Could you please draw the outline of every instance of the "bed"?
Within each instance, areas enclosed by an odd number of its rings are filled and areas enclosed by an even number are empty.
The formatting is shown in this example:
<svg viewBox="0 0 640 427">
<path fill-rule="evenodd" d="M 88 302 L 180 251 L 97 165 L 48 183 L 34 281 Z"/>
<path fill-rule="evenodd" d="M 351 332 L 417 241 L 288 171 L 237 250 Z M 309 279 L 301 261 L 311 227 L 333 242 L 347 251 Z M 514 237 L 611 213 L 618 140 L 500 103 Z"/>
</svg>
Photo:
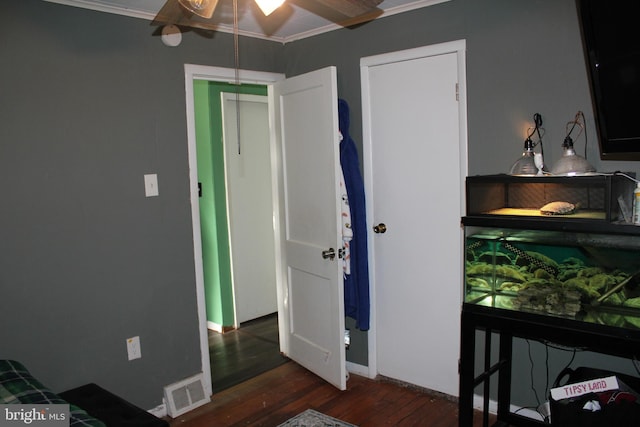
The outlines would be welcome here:
<svg viewBox="0 0 640 427">
<path fill-rule="evenodd" d="M 46 387 L 31 374 L 24 365 L 19 362 L 11 360 L 0 360 L 0 404 L 6 405 L 15 404 L 68 404 L 68 402 Z M 88 414 L 86 411 L 75 405 L 69 403 L 70 418 L 70 427 L 105 427 L 104 423 Z"/>
</svg>

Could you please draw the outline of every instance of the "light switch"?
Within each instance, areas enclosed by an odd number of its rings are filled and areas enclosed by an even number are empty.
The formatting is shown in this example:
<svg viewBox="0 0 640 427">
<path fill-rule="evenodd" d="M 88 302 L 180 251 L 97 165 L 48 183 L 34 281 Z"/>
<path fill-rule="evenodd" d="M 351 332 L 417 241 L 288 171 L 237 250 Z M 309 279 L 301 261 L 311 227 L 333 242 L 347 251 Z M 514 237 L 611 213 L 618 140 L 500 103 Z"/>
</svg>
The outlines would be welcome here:
<svg viewBox="0 0 640 427">
<path fill-rule="evenodd" d="M 159 194 L 157 176 L 157 174 L 144 174 L 145 189 L 145 193 L 146 197 L 151 197 L 160 195 Z"/>
<path fill-rule="evenodd" d="M 127 343 L 128 360 L 130 361 L 136 359 L 141 358 L 141 351 L 140 340 L 139 336 L 126 339 Z"/>
</svg>

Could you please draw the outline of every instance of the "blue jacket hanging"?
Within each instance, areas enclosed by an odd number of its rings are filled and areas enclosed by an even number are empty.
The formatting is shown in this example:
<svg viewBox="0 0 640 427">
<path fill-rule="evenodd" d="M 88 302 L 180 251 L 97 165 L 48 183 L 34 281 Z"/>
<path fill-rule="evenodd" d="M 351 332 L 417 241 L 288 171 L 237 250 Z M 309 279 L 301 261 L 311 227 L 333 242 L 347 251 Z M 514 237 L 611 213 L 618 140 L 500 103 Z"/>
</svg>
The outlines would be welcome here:
<svg viewBox="0 0 640 427">
<path fill-rule="evenodd" d="M 351 225 L 353 236 L 350 243 L 350 274 L 345 274 L 344 286 L 345 314 L 356 320 L 356 327 L 361 330 L 368 330 L 370 325 L 370 302 L 367 241 L 366 211 L 364 185 L 360 169 L 357 149 L 354 142 L 349 134 L 350 119 L 349 114 L 349 107 L 346 101 L 338 99 L 339 126 L 342 137 L 340 145 L 340 159 L 348 200 L 351 217 Z"/>
</svg>

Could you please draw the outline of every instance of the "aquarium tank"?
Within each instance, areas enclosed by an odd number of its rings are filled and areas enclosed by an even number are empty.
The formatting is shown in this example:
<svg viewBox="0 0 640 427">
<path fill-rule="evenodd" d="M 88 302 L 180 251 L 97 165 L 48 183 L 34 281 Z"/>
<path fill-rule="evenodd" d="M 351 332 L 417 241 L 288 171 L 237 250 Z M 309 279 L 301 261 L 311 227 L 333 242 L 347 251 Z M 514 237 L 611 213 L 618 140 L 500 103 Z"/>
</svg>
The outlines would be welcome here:
<svg viewBox="0 0 640 427">
<path fill-rule="evenodd" d="M 494 227 L 466 226 L 465 232 L 464 303 L 492 307 L 496 309 L 518 311 L 573 319 L 586 322 L 626 328 L 640 328 L 640 237 L 631 235 L 518 229 Z"/>
</svg>

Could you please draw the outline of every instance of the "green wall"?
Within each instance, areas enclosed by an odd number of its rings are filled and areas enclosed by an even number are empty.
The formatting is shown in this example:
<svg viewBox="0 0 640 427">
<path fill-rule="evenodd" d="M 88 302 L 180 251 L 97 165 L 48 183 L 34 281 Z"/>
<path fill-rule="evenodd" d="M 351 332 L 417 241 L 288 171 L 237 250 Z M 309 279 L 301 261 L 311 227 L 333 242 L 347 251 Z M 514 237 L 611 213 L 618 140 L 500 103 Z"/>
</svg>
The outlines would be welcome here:
<svg viewBox="0 0 640 427">
<path fill-rule="evenodd" d="M 199 80 L 194 82 L 194 92 L 197 156 L 198 180 L 201 184 L 200 213 L 207 320 L 224 327 L 234 325 L 233 295 L 231 269 L 224 167 L 224 156 L 221 101 L 221 92 L 233 93 L 237 91 L 242 94 L 267 95 L 267 86 L 251 85 L 238 86 L 227 83 Z"/>
</svg>

